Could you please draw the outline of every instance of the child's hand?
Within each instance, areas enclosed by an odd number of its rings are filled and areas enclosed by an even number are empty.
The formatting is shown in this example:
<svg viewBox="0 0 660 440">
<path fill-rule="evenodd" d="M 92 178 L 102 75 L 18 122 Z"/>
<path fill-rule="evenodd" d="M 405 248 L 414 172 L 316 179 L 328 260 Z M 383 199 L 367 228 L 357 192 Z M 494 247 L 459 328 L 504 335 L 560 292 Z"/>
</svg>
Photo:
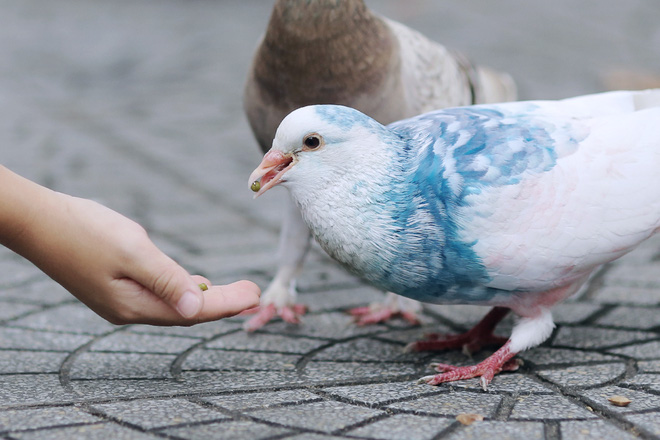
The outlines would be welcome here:
<svg viewBox="0 0 660 440">
<path fill-rule="evenodd" d="M 112 210 L 92 201 L 54 192 L 14 175 L 20 188 L 24 184 L 26 191 L 22 196 L 34 209 L 22 207 L 20 224 L 9 230 L 0 224 L 0 235 L 4 235 L 2 242 L 31 261 L 99 315 L 115 324 L 140 323 L 159 325 L 188 325 L 227 317 L 258 305 L 260 290 L 253 282 L 241 281 L 225 286 L 212 286 L 208 280 L 200 276 L 192 276 L 155 246 L 140 225 Z M 203 282 L 209 287 L 204 293 L 198 285 Z"/>
</svg>

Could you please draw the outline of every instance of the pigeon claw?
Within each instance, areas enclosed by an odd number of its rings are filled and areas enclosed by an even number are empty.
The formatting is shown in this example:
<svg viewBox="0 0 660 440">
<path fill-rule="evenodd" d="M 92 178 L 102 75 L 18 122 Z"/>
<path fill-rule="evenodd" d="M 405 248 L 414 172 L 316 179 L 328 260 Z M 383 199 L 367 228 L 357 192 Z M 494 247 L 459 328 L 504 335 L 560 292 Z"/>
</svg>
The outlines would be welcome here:
<svg viewBox="0 0 660 440">
<path fill-rule="evenodd" d="M 271 304 L 264 306 L 260 306 L 249 311 L 249 312 L 257 314 L 244 323 L 243 327 L 245 331 L 252 332 L 262 328 L 274 318 L 278 316 L 285 322 L 293 324 L 300 324 L 300 317 L 306 313 L 307 307 L 303 304 L 294 304 L 290 306 L 285 306 L 278 308 L 273 304 Z"/>
<path fill-rule="evenodd" d="M 484 391 L 485 391 L 495 375 L 503 371 L 514 371 L 518 369 L 521 364 L 518 360 L 512 358 L 517 353 L 510 351 L 508 342 L 486 359 L 477 365 L 460 367 L 439 363 L 430 365 L 442 374 L 438 374 L 422 377 L 417 383 L 425 383 L 434 386 L 443 383 L 472 378 L 476 377 L 480 377 L 480 384 Z"/>
</svg>

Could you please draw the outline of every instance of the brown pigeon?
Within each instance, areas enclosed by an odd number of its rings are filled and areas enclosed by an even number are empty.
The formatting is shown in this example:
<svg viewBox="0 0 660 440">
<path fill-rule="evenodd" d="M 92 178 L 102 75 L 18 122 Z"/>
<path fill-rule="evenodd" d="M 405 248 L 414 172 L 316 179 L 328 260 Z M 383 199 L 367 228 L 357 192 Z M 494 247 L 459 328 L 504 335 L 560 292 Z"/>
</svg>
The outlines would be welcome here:
<svg viewBox="0 0 660 440">
<path fill-rule="evenodd" d="M 276 0 L 266 32 L 255 53 L 244 93 L 244 106 L 252 130 L 262 150 L 266 152 L 270 147 L 276 130 L 283 118 L 293 110 L 310 104 L 339 104 L 355 108 L 384 124 L 439 108 L 516 100 L 516 88 L 512 78 L 507 74 L 471 64 L 466 57 L 401 24 L 370 11 L 362 0 Z M 277 274 L 262 295 L 259 312 L 245 323 L 245 330 L 252 331 L 262 327 L 276 315 L 288 322 L 297 323 L 306 307 L 296 303 L 296 278 L 300 272 L 310 244 L 310 234 L 293 202 L 288 199 L 281 233 Z M 361 324 L 375 323 L 399 314 L 409 321 L 417 322 L 416 312 L 420 309 L 419 303 L 390 293 L 385 303 L 352 310 Z"/>
</svg>

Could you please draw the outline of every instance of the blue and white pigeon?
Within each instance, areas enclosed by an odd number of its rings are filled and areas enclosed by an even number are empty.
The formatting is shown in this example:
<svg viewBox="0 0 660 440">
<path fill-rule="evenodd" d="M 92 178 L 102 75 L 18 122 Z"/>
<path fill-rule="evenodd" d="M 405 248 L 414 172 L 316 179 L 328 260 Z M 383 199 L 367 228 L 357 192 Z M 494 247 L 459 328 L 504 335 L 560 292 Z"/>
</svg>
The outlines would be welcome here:
<svg viewBox="0 0 660 440">
<path fill-rule="evenodd" d="M 425 302 L 445 304 L 482 304 L 496 307 L 469 333 L 449 339 L 432 339 L 411 344 L 413 350 L 441 349 L 464 346 L 477 347 L 496 340 L 491 331 L 510 309 L 519 317 L 507 342 L 485 361 L 469 368 L 438 364 L 439 374 L 421 379 L 430 384 L 480 376 L 484 388 L 498 371 L 515 368 L 514 354 L 544 342 L 554 327 L 550 308 L 577 291 L 598 267 L 624 255 L 660 229 L 660 89 L 637 92 L 612 92 L 556 101 L 533 101 L 461 107 L 435 111 L 384 126 L 355 109 L 331 105 L 306 106 L 289 114 L 279 126 L 271 148 L 248 182 L 261 181 L 257 197 L 279 183 L 287 188 L 316 240 L 333 258 L 374 286 Z"/>
<path fill-rule="evenodd" d="M 516 100 L 516 87 L 510 76 L 479 66 L 473 66 L 461 55 L 427 38 L 406 26 L 373 13 L 366 7 L 363 0 L 276 0 L 266 32 L 256 51 L 245 88 L 244 107 L 251 127 L 264 153 L 269 149 L 277 127 L 286 115 L 297 108 L 312 104 L 340 104 L 356 108 L 382 123 L 387 123 L 443 107 Z M 310 235 L 293 202 L 287 201 L 278 254 L 278 270 L 270 285 L 263 292 L 260 312 L 245 323 L 246 330 L 254 330 L 264 325 L 277 314 L 287 321 L 296 323 L 304 307 L 296 304 L 296 280 L 309 247 Z M 414 322 L 417 302 L 401 301 L 391 294 L 386 305 L 377 310 L 359 310 L 361 323 L 375 322 L 403 309 L 403 316 Z"/>
</svg>

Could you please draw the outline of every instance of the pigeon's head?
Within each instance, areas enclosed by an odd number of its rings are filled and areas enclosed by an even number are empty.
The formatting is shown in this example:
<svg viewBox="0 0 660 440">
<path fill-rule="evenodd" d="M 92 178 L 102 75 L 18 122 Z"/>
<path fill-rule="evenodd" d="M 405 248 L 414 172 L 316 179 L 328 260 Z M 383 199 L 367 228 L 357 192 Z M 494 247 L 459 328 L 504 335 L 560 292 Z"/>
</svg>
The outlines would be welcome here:
<svg viewBox="0 0 660 440">
<path fill-rule="evenodd" d="M 314 105 L 297 109 L 284 118 L 277 130 L 271 149 L 265 154 L 261 163 L 249 177 L 249 185 L 257 197 L 279 183 L 298 182 L 305 184 L 325 185 L 345 175 L 350 175 L 358 169 L 362 172 L 369 167 L 369 163 L 386 153 L 382 146 L 382 137 L 389 132 L 384 126 L 360 112 L 351 108 L 337 105 Z"/>
</svg>

